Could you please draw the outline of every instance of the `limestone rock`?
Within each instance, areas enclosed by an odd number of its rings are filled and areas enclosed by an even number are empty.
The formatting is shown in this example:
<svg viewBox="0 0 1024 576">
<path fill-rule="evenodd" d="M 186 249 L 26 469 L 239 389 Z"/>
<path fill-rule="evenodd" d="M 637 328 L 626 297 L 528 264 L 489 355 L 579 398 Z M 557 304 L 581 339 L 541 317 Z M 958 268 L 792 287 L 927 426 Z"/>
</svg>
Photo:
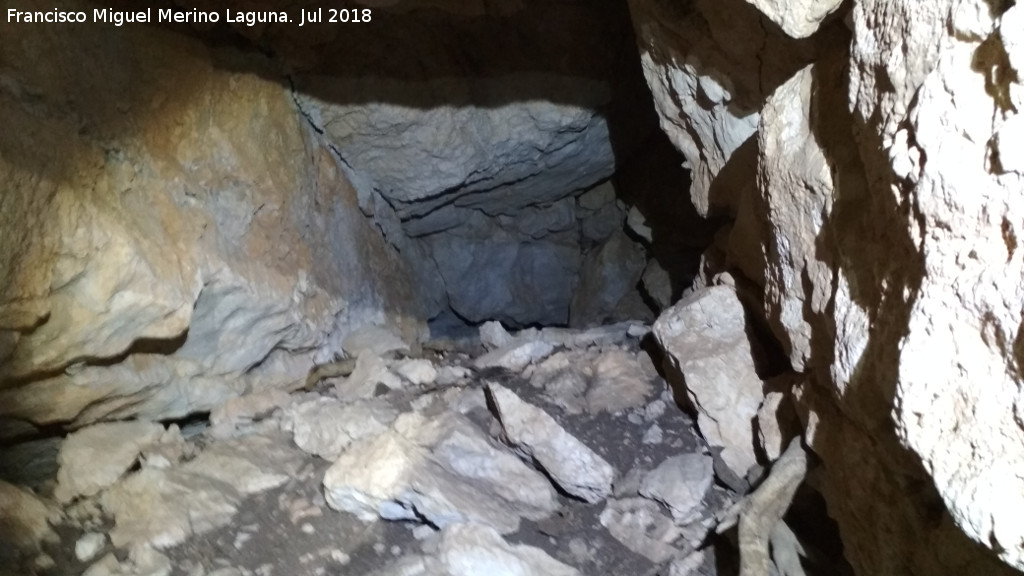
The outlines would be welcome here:
<svg viewBox="0 0 1024 576">
<path fill-rule="evenodd" d="M 333 508 L 350 512 L 365 521 L 375 520 L 379 517 L 392 520 L 416 520 L 424 518 L 437 527 L 469 521 L 490 526 L 502 533 L 517 531 L 521 516 L 536 520 L 545 517 L 558 507 L 554 492 L 545 478 L 510 454 L 500 451 L 485 436 L 463 417 L 448 412 L 431 420 L 414 412 L 398 418 L 393 429 L 379 435 L 359 440 L 343 453 L 327 472 L 323 481 L 327 502 Z"/>
<path fill-rule="evenodd" d="M 291 397 L 285 392 L 281 390 L 269 390 L 228 399 L 210 413 L 211 435 L 216 438 L 229 438 L 240 433 L 245 433 L 252 423 L 267 416 L 275 410 L 289 405 L 292 401 Z"/>
<path fill-rule="evenodd" d="M 496 349 L 479 357 L 474 361 L 474 365 L 478 368 L 500 367 L 515 372 L 521 371 L 530 364 L 539 361 L 551 354 L 554 349 L 554 345 L 542 340 L 528 340 L 526 341 L 516 341 L 501 348 Z"/>
<path fill-rule="evenodd" d="M 76 541 L 74 550 L 76 558 L 81 562 L 87 562 L 93 559 L 106 546 L 107 540 L 104 533 L 91 532 L 84 535 Z"/>
<path fill-rule="evenodd" d="M 774 391 L 766 394 L 763 402 L 757 413 L 757 420 L 758 442 L 767 458 L 771 462 L 779 458 L 792 439 L 798 434 L 799 426 L 789 397 L 783 392 Z"/>
<path fill-rule="evenodd" d="M 461 317 L 471 322 L 497 319 L 510 326 L 524 326 L 532 324 L 567 324 L 570 303 L 581 265 L 580 249 L 574 235 L 562 235 L 540 241 L 522 237 L 518 232 L 506 230 L 478 214 L 454 232 L 428 236 L 422 240 L 428 248 L 443 280 L 451 309 Z"/>
<path fill-rule="evenodd" d="M 411 350 L 409 344 L 404 341 L 402 337 L 389 327 L 373 325 L 369 325 L 358 328 L 346 336 L 342 343 L 342 348 L 349 357 L 357 358 L 366 353 L 378 356 L 385 357 L 394 353 L 407 353 Z"/>
<path fill-rule="evenodd" d="M 84 572 L 83 576 L 168 576 L 172 573 L 173 567 L 169 558 L 148 546 L 133 547 L 125 561 L 119 561 L 113 553 L 108 554 L 92 565 Z"/>
<path fill-rule="evenodd" d="M 511 545 L 504 541 L 498 532 L 489 527 L 471 523 L 460 523 L 447 526 L 442 530 L 429 554 L 404 557 L 386 568 L 373 572 L 370 576 L 476 576 L 482 574 L 506 576 L 580 576 L 580 572 L 556 560 L 540 549 L 523 544 Z"/>
<path fill-rule="evenodd" d="M 662 128 L 674 145 L 685 157 L 692 172 L 690 196 L 699 214 L 705 215 L 734 207 L 737 196 L 754 185 L 752 147 L 748 144 L 756 129 L 760 105 L 766 95 L 809 60 L 813 52 L 813 46 L 795 43 L 754 7 L 745 3 L 722 4 L 713 0 L 697 0 L 681 11 L 673 5 L 655 0 L 630 0 L 629 4 L 637 36 L 644 73 L 652 93 Z"/>
<path fill-rule="evenodd" d="M 408 359 L 398 363 L 394 368 L 394 372 L 409 382 L 415 385 L 420 386 L 431 384 L 438 378 L 438 371 L 431 361 L 424 359 Z"/>
<path fill-rule="evenodd" d="M 662 309 L 666 308 L 672 304 L 673 289 L 671 279 L 668 272 L 659 264 L 657 260 L 652 259 L 647 264 L 642 275 L 642 280 L 645 291 L 655 302 Z"/>
<path fill-rule="evenodd" d="M 251 436 L 215 444 L 196 458 L 184 465 L 167 469 L 146 468 L 120 481 L 100 496 L 104 511 L 115 518 L 116 525 L 109 535 L 114 546 L 147 545 L 162 549 L 177 545 L 189 537 L 228 524 L 237 512 L 245 496 L 279 486 L 297 473 L 301 458 L 281 440 L 260 436 Z"/>
<path fill-rule="evenodd" d="M 723 447 L 722 457 L 727 466 L 739 477 L 745 476 L 748 469 L 756 463 L 752 423 L 763 397 L 761 380 L 757 376 L 745 324 L 743 308 L 734 290 L 727 286 L 716 286 L 689 295 L 664 312 L 654 324 L 654 334 L 672 368 L 680 373 L 685 381 L 686 394 L 698 413 L 697 425 L 711 446 Z"/>
<path fill-rule="evenodd" d="M 597 502 L 611 494 L 614 469 L 602 458 L 567 432 L 549 415 L 542 410 L 524 402 L 511 391 L 498 384 L 489 383 L 486 389 L 496 409 L 503 430 L 503 439 L 521 453 L 541 466 L 564 491 L 591 503 Z"/>
<path fill-rule="evenodd" d="M 161 549 L 179 544 L 194 534 L 200 534 L 229 523 L 241 504 L 241 495 L 229 485 L 201 474 L 176 469 L 166 470 L 147 468 L 130 476 L 103 494 L 102 501 L 104 510 L 115 518 L 116 524 L 110 535 L 114 546 L 123 546 L 138 542 L 144 542 Z"/>
<path fill-rule="evenodd" d="M 601 525 L 607 528 L 613 537 L 635 553 L 642 555 L 657 564 L 667 561 L 677 550 L 671 544 L 683 534 L 676 526 L 671 519 L 663 514 L 659 505 L 653 501 L 642 498 L 627 498 L 619 500 L 615 499 L 609 500 L 600 517 Z"/>
<path fill-rule="evenodd" d="M 158 440 L 165 431 L 161 425 L 148 422 L 121 422 L 96 424 L 70 434 L 62 445 L 58 458 L 60 466 L 58 473 L 58 484 L 55 490 L 55 496 L 61 503 L 67 503 L 75 498 L 92 496 L 115 483 L 136 461 L 143 450 Z"/>
<path fill-rule="evenodd" d="M 760 191 L 764 198 L 758 200 L 764 218 L 770 219 L 765 225 L 766 236 L 763 240 L 765 268 L 764 305 L 771 326 L 788 353 L 792 368 L 801 373 L 812 354 L 811 342 L 813 328 L 824 329 L 822 321 L 832 294 L 834 265 L 830 250 L 822 250 L 820 237 L 833 209 L 834 188 L 830 162 L 814 134 L 819 128 L 813 125 L 810 111 L 815 69 L 808 67 L 801 70 L 776 90 L 767 101 L 762 111 L 758 130 Z"/>
<path fill-rule="evenodd" d="M 499 573 L 518 574 L 525 576 L 580 576 L 579 571 L 556 560 L 540 549 L 525 545 L 509 545 L 502 540 L 497 532 L 490 528 L 468 524 L 459 524 L 442 533 L 438 556 L 446 573 L 455 576 L 473 576 L 486 573 L 493 574 L 497 568 Z"/>
<path fill-rule="evenodd" d="M 601 354 L 592 365 L 593 376 L 586 394 L 587 410 L 594 415 L 600 412 L 616 412 L 643 405 L 654 391 L 651 380 L 645 372 L 635 355 L 619 348 L 614 348 Z M 573 368 L 580 371 L 582 366 L 578 365 Z"/>
<path fill-rule="evenodd" d="M 839 8 L 842 0 L 829 0 L 825 1 L 815 0 L 747 0 L 761 11 L 788 34 L 795 38 L 803 38 L 809 36 L 817 31 L 822 21 Z"/>
<path fill-rule="evenodd" d="M 383 433 L 398 416 L 397 412 L 385 403 L 378 400 L 359 400 L 349 403 L 344 403 L 328 398 L 320 398 L 295 405 L 286 412 L 282 428 L 292 432 L 295 444 L 305 452 L 333 461 L 353 442 L 367 436 Z"/>
<path fill-rule="evenodd" d="M 375 396 L 379 385 L 384 385 L 391 389 L 403 389 L 403 380 L 390 371 L 387 363 L 379 356 L 370 352 L 366 352 L 358 356 L 354 371 L 347 377 L 335 383 L 334 387 L 337 397 L 346 402 L 361 399 L 370 399 Z"/>
<path fill-rule="evenodd" d="M 498 321 L 489 321 L 482 324 L 479 329 L 479 334 L 481 342 L 489 351 L 498 348 L 511 344 L 513 341 L 513 337 Z"/>
<path fill-rule="evenodd" d="M 0 558 L 10 562 L 16 561 L 17 557 L 10 557 L 14 553 L 32 554 L 39 551 L 43 541 L 57 538 L 56 534 L 49 525 L 50 509 L 42 500 L 24 488 L 0 480 L 0 551 Z"/>
<path fill-rule="evenodd" d="M 46 56 L 48 68 L 21 66 L 5 71 L 0 111 L 8 128 L 1 138 L 0 177 L 8 186 L 0 203 L 0 244 L 12 248 L 0 256 L 0 414 L 41 424 L 76 423 L 134 417 L 166 419 L 209 410 L 248 389 L 288 386 L 303 376 L 318 349 L 332 347 L 333 336 L 382 318 L 418 327 L 420 301 L 408 281 L 409 270 L 357 208 L 355 193 L 329 149 L 311 137 L 290 93 L 260 55 L 225 67 L 214 49 L 168 28 L 84 26 L 72 34 L 47 26 L 30 32 L 6 26 L 4 61 L 29 62 Z M 109 63 L 101 72 L 78 66 L 82 58 Z M 30 1 L 24 9 L 50 9 Z M 17 41 L 24 31 L 32 41 Z"/>
<path fill-rule="evenodd" d="M 640 487 L 640 494 L 664 504 L 669 508 L 676 523 L 684 524 L 692 520 L 695 513 L 699 513 L 699 508 L 714 479 L 713 462 L 711 457 L 703 454 L 695 453 L 671 457 L 665 460 L 645 476 Z"/>
</svg>

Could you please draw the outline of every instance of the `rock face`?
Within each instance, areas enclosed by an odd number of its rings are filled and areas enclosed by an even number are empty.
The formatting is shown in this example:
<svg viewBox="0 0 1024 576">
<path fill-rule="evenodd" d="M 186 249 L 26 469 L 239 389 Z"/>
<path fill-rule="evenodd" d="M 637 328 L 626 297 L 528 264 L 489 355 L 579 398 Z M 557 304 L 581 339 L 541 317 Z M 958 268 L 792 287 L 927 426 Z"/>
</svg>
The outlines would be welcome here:
<svg viewBox="0 0 1024 576">
<path fill-rule="evenodd" d="M 635 59 L 621 57 L 633 41 L 620 3 L 577 1 L 552 9 L 532 0 L 512 5 L 390 2 L 372 28 L 340 32 L 333 27 L 237 26 L 229 43 L 207 29 L 85 25 L 66 35 L 55 27 L 2 25 L 4 63 L 50 62 L 45 69 L 18 63 L 5 67 L 0 84 L 0 117 L 8 128 L 0 138 L 0 178 L 7 184 L 0 205 L 0 297 L 0 416 L 42 425 L 57 423 L 79 426 L 104 419 L 179 417 L 215 407 L 232 395 L 295 383 L 315 363 L 328 362 L 348 333 L 365 324 L 391 325 L 410 345 L 434 315 L 456 323 L 501 319 L 510 325 L 567 324 L 585 250 L 621 227 L 621 210 L 613 196 L 581 207 L 575 197 L 604 180 L 654 125 L 654 115 L 635 121 L 646 95 Z M 77 64 L 83 58 L 109 64 L 102 72 L 87 70 Z M 80 0 L 61 0 L 75 10 Z"/>
<path fill-rule="evenodd" d="M 808 444 L 822 460 L 822 491 L 841 530 L 847 556 L 859 574 L 1004 573 L 1024 569 L 1022 413 L 1020 361 L 1022 252 L 1018 249 L 1024 181 L 1018 157 L 1009 147 L 1021 133 L 1024 10 L 1010 3 L 890 0 L 860 0 L 805 40 L 837 3 L 742 1 L 694 3 L 689 11 L 651 0 L 630 0 L 645 70 L 666 131 L 694 167 L 692 198 L 699 210 L 732 214 L 735 223 L 705 255 L 701 284 L 713 285 L 716 273 L 729 269 L 746 295 L 747 312 L 770 329 L 798 376 L 795 398 Z M 749 36 L 735 31 L 763 23 Z M 733 33 L 724 35 L 726 17 Z"/>
<path fill-rule="evenodd" d="M 407 279 L 410 273 L 357 208 L 356 195 L 328 148 L 306 128 L 288 91 L 263 59 L 217 49 L 159 28 L 82 26 L 70 31 L 51 26 L 25 27 L 2 23 L 4 72 L 0 97 L 0 116 L 8 128 L 0 138 L 0 177 L 6 184 L 0 200 L 0 269 L 0 415 L 43 425 L 135 416 L 167 418 L 210 409 L 241 390 L 284 385 L 302 377 L 318 349 L 333 353 L 332 342 L 360 323 L 396 323 L 412 330 L 422 313 Z M 82 59 L 107 62 L 103 73 L 80 66 Z M 45 56 L 47 67 L 27 65 Z"/>
<path fill-rule="evenodd" d="M 298 106 L 344 162 L 359 193 L 361 208 L 374 218 L 392 244 L 413 257 L 417 283 L 431 305 L 431 312 L 476 323 L 495 318 L 509 325 L 565 324 L 580 270 L 581 236 L 602 238 L 621 225 L 614 202 L 588 208 L 578 206 L 573 197 L 611 176 L 616 166 L 655 125 L 653 115 L 645 115 L 646 123 L 624 117 L 643 107 L 646 96 L 636 60 L 620 57 L 633 44 L 621 3 L 569 1 L 552 10 L 547 3 L 529 0 L 506 6 L 480 4 L 474 17 L 453 17 L 442 10 L 419 10 L 415 16 L 392 13 L 369 29 L 324 37 L 268 39 L 294 61 Z"/>
</svg>

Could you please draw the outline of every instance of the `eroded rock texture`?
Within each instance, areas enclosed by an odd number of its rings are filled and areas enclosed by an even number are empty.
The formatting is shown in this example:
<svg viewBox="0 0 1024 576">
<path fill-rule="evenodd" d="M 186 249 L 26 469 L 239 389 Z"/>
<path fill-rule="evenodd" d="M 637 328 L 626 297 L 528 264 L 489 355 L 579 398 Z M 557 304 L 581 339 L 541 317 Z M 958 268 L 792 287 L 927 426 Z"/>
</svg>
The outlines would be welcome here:
<svg viewBox="0 0 1024 576">
<path fill-rule="evenodd" d="M 306 127 L 282 78 L 271 72 L 262 58 L 228 49 L 211 49 L 180 35 L 144 26 L 21 27 L 2 25 L 0 112 L 5 129 L 0 137 L 0 243 L 0 414 L 38 424 L 130 417 L 173 417 L 211 408 L 242 390 L 289 383 L 305 374 L 312 354 L 359 323 L 392 322 L 413 330 L 419 306 L 407 279 L 409 272 L 357 208 L 356 195 L 329 149 Z"/>
<path fill-rule="evenodd" d="M 0 416 L 35 425 L 72 424 L 131 417 L 172 418 L 209 410 L 241 392 L 293 386 L 313 364 L 332 360 L 348 332 L 368 324 L 391 325 L 412 345 L 429 319 L 439 315 L 454 323 L 500 319 L 510 325 L 565 324 L 587 250 L 597 256 L 626 213 L 613 195 L 585 210 L 575 197 L 610 177 L 620 156 L 635 148 L 654 124 L 635 59 L 624 5 L 609 2 L 568 2 L 540 12 L 530 2 L 498 6 L 427 2 L 386 3 L 372 27 L 363 27 L 86 25 L 69 30 L 47 25 L 2 25 L 0 53 L 0 181 L 0 253 Z M 622 297 L 620 285 L 610 294 L 591 288 L 595 315 L 610 315 Z M 620 257 L 643 254 L 638 243 L 618 243 Z M 92 11 L 92 4 L 68 0 L 66 8 Z M 222 11 L 223 5 L 197 1 L 194 7 Z M 637 109 L 646 109 L 649 122 L 635 121 Z M 30 2 L 21 9 L 53 9 Z"/>
<path fill-rule="evenodd" d="M 821 488 L 841 531 L 849 559 L 860 574 L 1001 573 L 1024 568 L 1022 412 L 1020 361 L 1022 255 L 1018 249 L 1024 179 L 1018 158 L 1024 92 L 1021 82 L 1021 8 L 1009 2 L 868 0 L 852 2 L 848 13 L 821 19 L 833 6 L 810 10 L 806 2 L 694 2 L 687 7 L 654 0 L 630 0 L 645 70 L 666 131 L 694 167 L 693 200 L 701 210 L 732 213 L 735 222 L 705 256 L 702 285 L 719 283 L 718 271 L 730 270 L 755 320 L 769 326 L 793 369 L 807 378 L 795 394 L 809 445 L 823 461 Z"/>
</svg>

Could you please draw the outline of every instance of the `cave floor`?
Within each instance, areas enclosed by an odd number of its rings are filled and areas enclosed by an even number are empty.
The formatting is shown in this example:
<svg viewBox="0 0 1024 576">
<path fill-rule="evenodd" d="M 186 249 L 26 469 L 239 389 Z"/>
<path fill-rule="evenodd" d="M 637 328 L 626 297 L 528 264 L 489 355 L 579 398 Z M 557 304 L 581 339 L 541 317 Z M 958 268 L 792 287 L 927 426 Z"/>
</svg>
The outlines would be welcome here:
<svg viewBox="0 0 1024 576">
<path fill-rule="evenodd" d="M 198 497 L 179 486 L 169 493 L 163 485 L 133 489 L 146 495 L 119 509 L 109 494 L 77 501 L 74 512 L 65 511 L 59 540 L 43 547 L 53 564 L 30 567 L 39 576 L 174 575 L 184 576 L 281 575 L 421 575 L 460 573 L 706 576 L 737 573 L 737 552 L 728 539 L 714 535 L 718 516 L 740 496 L 713 479 L 710 451 L 635 337 L 609 343 L 547 347 L 524 365 L 520 356 L 469 346 L 447 343 L 429 354 L 429 362 L 398 356 L 383 360 L 387 378 L 353 383 L 360 375 L 323 380 L 314 390 L 294 392 L 271 408 L 240 409 L 229 429 L 193 424 L 182 437 L 184 456 L 153 473 L 165 485 L 173 471 L 213 466 L 215 454 L 251 458 L 228 474 L 277 479 L 258 488 L 222 488 L 235 496 L 225 515 L 210 512 L 220 501 L 205 493 Z M 383 416 L 389 434 L 402 427 L 394 422 L 425 422 L 422 434 L 403 431 L 417 455 L 401 463 L 420 462 L 424 467 L 407 469 L 388 498 L 373 492 L 394 479 L 394 465 L 371 450 L 351 468 L 365 468 L 371 480 L 358 491 L 358 469 L 339 472 L 350 481 L 330 479 L 337 445 L 337 412 L 315 415 L 314 408 L 342 409 L 341 397 L 375 383 L 361 401 Z M 496 386 L 509 391 L 533 411 L 528 426 L 540 430 L 549 415 L 557 427 L 534 436 L 571 436 L 578 450 L 593 452 L 615 472 L 604 493 L 587 503 L 543 458 L 511 440 L 493 392 Z M 521 479 L 490 474 L 504 465 L 498 454 L 517 454 L 529 473 L 552 482 L 554 503 L 543 515 L 513 509 L 515 529 L 508 529 L 509 515 L 489 517 L 476 509 L 481 500 L 503 500 Z M 685 517 L 672 515 L 684 505 L 651 495 L 647 478 L 667 460 L 682 455 L 707 459 L 707 471 L 687 479 L 689 495 Z M 328 493 L 356 495 L 375 510 L 399 508 L 406 517 L 393 520 L 358 518 L 359 509 L 329 503 Z M 445 524 L 467 518 L 497 526 L 503 536 L 457 539 Z M 120 525 L 121 535 L 107 537 L 84 561 L 76 558 L 75 545 L 85 533 L 114 534 Z M 182 529 L 161 526 L 161 514 L 144 508 L 162 498 L 172 514 L 187 509 Z M 374 441 L 348 429 L 340 454 L 357 452 L 355 446 Z M 124 484 L 149 466 L 144 455 L 122 480 Z M 429 431 L 435 422 L 448 422 L 448 436 Z M 371 430 L 380 423 L 350 421 L 356 429 Z M 555 460 L 578 461 L 580 454 L 560 453 Z M 258 459 L 248 447 L 256 438 L 262 442 Z M 484 447 L 464 440 L 485 437 Z M 479 502 L 458 500 L 467 492 Z M 507 572 L 492 571 L 507 560 Z"/>
</svg>

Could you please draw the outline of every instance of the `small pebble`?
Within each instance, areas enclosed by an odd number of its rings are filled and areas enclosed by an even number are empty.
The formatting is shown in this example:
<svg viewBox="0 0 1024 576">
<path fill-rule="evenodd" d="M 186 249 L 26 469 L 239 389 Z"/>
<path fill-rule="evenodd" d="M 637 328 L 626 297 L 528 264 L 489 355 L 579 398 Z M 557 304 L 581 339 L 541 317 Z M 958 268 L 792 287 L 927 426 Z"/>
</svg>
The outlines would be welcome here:
<svg viewBox="0 0 1024 576">
<path fill-rule="evenodd" d="M 663 440 L 663 432 L 660 426 L 654 424 L 647 430 L 642 439 L 642 443 L 647 445 L 660 444 Z"/>
<path fill-rule="evenodd" d="M 300 529 L 304 533 L 308 535 L 314 534 L 316 532 L 315 528 L 312 524 L 308 523 L 303 523 Z"/>
<path fill-rule="evenodd" d="M 75 544 L 75 555 L 78 560 L 82 562 L 87 562 L 95 558 L 98 554 L 106 546 L 106 535 L 101 533 L 91 532 L 82 536 Z"/>
</svg>

